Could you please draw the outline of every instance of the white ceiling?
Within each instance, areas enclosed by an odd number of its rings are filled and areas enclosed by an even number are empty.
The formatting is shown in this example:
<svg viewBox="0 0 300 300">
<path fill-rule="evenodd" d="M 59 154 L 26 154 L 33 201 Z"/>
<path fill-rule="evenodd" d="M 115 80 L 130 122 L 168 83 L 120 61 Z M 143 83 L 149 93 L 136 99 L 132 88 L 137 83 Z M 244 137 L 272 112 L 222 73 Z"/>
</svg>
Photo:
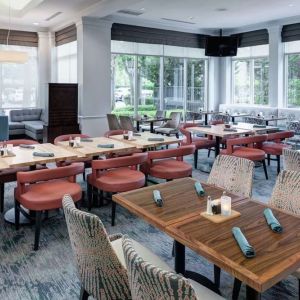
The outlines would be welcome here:
<svg viewBox="0 0 300 300">
<path fill-rule="evenodd" d="M 33 23 L 39 23 L 38 28 L 56 28 L 62 26 L 75 20 L 82 16 L 104 17 L 109 16 L 114 20 L 118 20 L 122 19 L 131 23 L 146 23 L 157 24 L 157 27 L 162 26 L 168 26 L 196 30 L 203 29 L 236 28 L 288 18 L 300 16 L 300 0 L 11 0 L 11 22 L 15 28 L 22 27 L 34 27 Z M 8 23 L 8 5 L 9 0 L 0 0 L 0 27 L 7 27 Z M 143 13 L 139 16 L 131 16 L 118 13 L 122 9 L 129 9 Z M 59 12 L 62 13 L 48 21 L 46 19 Z M 176 22 L 164 19 L 173 19 L 182 22 Z"/>
</svg>

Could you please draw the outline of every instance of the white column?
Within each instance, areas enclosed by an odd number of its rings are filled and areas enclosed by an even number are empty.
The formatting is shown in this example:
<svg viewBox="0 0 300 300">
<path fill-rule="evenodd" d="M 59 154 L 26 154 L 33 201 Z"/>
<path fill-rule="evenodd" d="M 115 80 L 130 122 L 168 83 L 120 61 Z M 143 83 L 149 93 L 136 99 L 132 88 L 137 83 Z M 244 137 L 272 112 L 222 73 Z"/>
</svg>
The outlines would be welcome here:
<svg viewBox="0 0 300 300">
<path fill-rule="evenodd" d="M 275 25 L 267 29 L 269 33 L 269 105 L 272 107 L 284 107 L 284 87 L 283 68 L 284 60 L 283 45 L 281 42 L 281 35 L 282 25 Z"/>
<path fill-rule="evenodd" d="M 88 134 L 92 136 L 101 136 L 108 128 L 106 114 L 111 111 L 111 26 L 111 22 L 106 21 L 95 18 L 83 17 L 77 24 L 78 65 L 79 102 L 79 120 L 81 127 L 82 133 Z"/>
<path fill-rule="evenodd" d="M 221 97 L 222 94 L 220 93 L 221 77 L 220 75 L 224 76 L 224 74 L 220 73 L 220 66 L 222 58 L 214 57 L 210 57 L 208 63 L 208 100 L 207 109 L 210 110 L 218 110 L 220 102 L 223 97 Z"/>
<path fill-rule="evenodd" d="M 54 39 L 52 33 L 48 32 L 39 32 L 38 35 L 39 40 L 38 47 L 38 77 L 39 81 L 37 106 L 44 109 L 46 108 L 48 93 L 48 84 L 51 80 L 51 51 L 53 44 Z"/>
</svg>

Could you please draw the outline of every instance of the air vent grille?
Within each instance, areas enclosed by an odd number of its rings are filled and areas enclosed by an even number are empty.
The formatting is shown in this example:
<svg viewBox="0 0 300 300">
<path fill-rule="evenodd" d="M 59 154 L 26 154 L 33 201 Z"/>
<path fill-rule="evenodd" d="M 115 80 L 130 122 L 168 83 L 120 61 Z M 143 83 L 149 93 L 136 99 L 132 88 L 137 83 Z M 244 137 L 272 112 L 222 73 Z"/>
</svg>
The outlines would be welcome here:
<svg viewBox="0 0 300 300">
<path fill-rule="evenodd" d="M 46 20 L 45 18 L 45 21 L 49 21 L 55 18 L 61 14 L 63 13 L 61 12 L 57 12 L 47 18 Z"/>
<path fill-rule="evenodd" d="M 118 13 L 130 15 L 134 16 L 138 16 L 143 14 L 143 13 L 142 11 L 130 10 L 119 10 Z"/>
<path fill-rule="evenodd" d="M 192 22 L 179 20 L 166 18 L 160 18 L 163 20 L 175 22 L 180 23 L 189 24 L 194 25 L 197 23 Z"/>
</svg>

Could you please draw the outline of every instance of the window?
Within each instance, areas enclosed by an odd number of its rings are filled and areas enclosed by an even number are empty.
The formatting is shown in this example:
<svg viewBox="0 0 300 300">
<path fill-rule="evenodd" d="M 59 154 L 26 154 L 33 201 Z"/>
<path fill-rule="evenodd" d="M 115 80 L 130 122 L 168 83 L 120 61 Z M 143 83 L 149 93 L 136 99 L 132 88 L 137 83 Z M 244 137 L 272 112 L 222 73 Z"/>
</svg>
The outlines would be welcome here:
<svg viewBox="0 0 300 300">
<path fill-rule="evenodd" d="M 77 41 L 72 42 L 64 44 L 56 47 L 57 63 L 57 82 L 60 83 L 77 83 Z"/>
<path fill-rule="evenodd" d="M 120 41 L 112 41 L 112 107 L 114 113 L 123 115 L 146 114 L 151 116 L 155 115 L 157 109 L 161 109 L 166 110 L 168 115 L 172 111 L 192 111 L 196 112 L 202 109 L 206 106 L 207 62 L 207 58 L 205 58 L 203 49 L 136 43 Z"/>
<path fill-rule="evenodd" d="M 5 50 L 26 51 L 29 55 L 29 60 L 24 64 L 4 63 L 0 63 L 0 91 L 1 95 L 0 102 L 0 108 L 3 109 L 28 108 L 35 107 L 37 102 L 38 82 L 37 47 L 12 46 L 0 45 L 0 50 Z"/>
<path fill-rule="evenodd" d="M 286 79 L 286 90 L 285 88 L 286 96 L 286 102 L 288 107 L 300 107 L 300 49 L 300 41 L 289 42 L 285 43 L 285 57 Z"/>
<path fill-rule="evenodd" d="M 232 91 L 234 103 L 241 104 L 268 105 L 269 89 L 269 61 L 268 57 L 269 47 L 268 45 L 261 45 L 263 46 L 258 46 L 239 48 L 237 56 L 232 59 L 233 81 L 233 89 Z"/>
</svg>

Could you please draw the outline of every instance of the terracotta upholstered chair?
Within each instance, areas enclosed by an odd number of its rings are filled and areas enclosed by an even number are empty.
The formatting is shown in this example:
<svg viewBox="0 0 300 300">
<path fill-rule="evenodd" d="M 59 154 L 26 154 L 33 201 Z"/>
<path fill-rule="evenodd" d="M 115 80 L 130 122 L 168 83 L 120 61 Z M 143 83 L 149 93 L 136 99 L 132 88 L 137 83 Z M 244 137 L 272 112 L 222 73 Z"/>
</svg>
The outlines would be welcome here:
<svg viewBox="0 0 300 300">
<path fill-rule="evenodd" d="M 127 268 L 130 289 L 131 289 L 132 300 L 146 300 L 159 299 L 170 300 L 172 299 L 183 300 L 187 299 L 192 300 L 200 299 L 207 300 L 225 299 L 219 295 L 206 287 L 192 280 L 186 278 L 179 274 L 177 274 L 168 266 L 163 267 L 158 265 L 159 261 L 157 263 L 148 261 L 138 250 L 133 243 L 128 237 L 124 236 L 122 244 Z"/>
<path fill-rule="evenodd" d="M 180 178 L 192 176 L 192 166 L 188 163 L 183 161 L 183 157 L 189 155 L 194 154 L 195 149 L 195 145 L 188 145 L 186 146 L 182 146 L 178 148 L 165 150 L 151 151 L 148 152 L 148 159 L 147 163 L 142 165 L 141 169 L 145 174 L 146 176 L 150 175 L 150 176 L 162 179 L 166 179 L 167 181 Z"/>
<path fill-rule="evenodd" d="M 76 137 L 85 138 L 90 138 L 90 136 L 83 134 L 68 134 L 66 135 L 62 135 L 55 138 L 54 143 L 56 146 L 59 142 L 68 141 L 69 141 L 70 137 L 73 139 Z M 87 158 L 81 158 L 76 161 L 80 162 L 82 162 L 84 163 L 84 167 L 83 178 L 85 181 L 85 169 L 87 168 L 91 168 L 91 159 Z M 69 165 L 73 162 L 71 161 L 65 161 L 63 162 L 58 162 L 57 165 L 59 167 Z"/>
<path fill-rule="evenodd" d="M 114 114 L 107 114 L 107 118 L 109 129 L 110 130 L 116 130 L 121 129 L 121 127 L 118 119 L 116 115 Z"/>
<path fill-rule="evenodd" d="M 81 174 L 84 169 L 83 163 L 75 163 L 68 166 L 52 169 L 39 170 L 27 172 L 17 172 L 17 187 L 15 190 L 15 211 L 16 229 L 19 229 L 19 224 L 20 210 L 22 209 L 21 205 L 32 212 L 35 212 L 35 235 L 34 250 L 38 250 L 42 215 L 42 212 L 60 208 L 62 207 L 62 199 L 65 194 L 69 194 L 72 195 L 74 202 L 81 200 L 82 196 L 82 190 L 80 185 L 76 181 L 76 175 Z"/>
<path fill-rule="evenodd" d="M 168 135 L 166 136 L 175 135 L 178 139 L 179 133 L 179 128 L 181 116 L 181 112 L 171 112 L 170 115 L 171 120 L 170 120 L 166 122 L 161 126 L 155 129 L 155 132 L 161 134 Z"/>
<path fill-rule="evenodd" d="M 265 174 L 266 179 L 268 179 L 268 175 L 266 166 L 265 161 L 265 152 L 261 149 L 257 149 L 262 147 L 262 143 L 267 140 L 267 135 L 257 135 L 255 136 L 243 137 L 228 139 L 226 142 L 228 148 L 221 150 L 221 154 L 229 155 L 243 158 L 251 160 L 255 162 L 261 162 L 263 166 Z"/>
<path fill-rule="evenodd" d="M 98 300 L 123 299 L 132 299 L 128 281 L 125 259 L 123 252 L 121 234 L 108 235 L 101 221 L 98 216 L 76 209 L 71 196 L 65 195 L 63 201 L 63 206 L 72 249 L 75 257 L 81 284 L 81 295 L 80 299 L 88 299 L 89 295 Z M 162 268 L 168 268 L 166 264 L 145 247 L 132 239 L 135 249 L 148 261 Z"/>
<path fill-rule="evenodd" d="M 17 181 L 17 172 L 23 171 L 21 172 L 29 171 L 31 167 L 19 167 L 17 168 L 11 168 L 3 170 L 0 171 L 0 212 L 4 212 L 4 201 L 5 183 Z M 5 143 L 9 144 L 13 144 L 14 146 L 18 146 L 22 144 L 32 145 L 37 144 L 38 144 L 38 142 L 31 140 L 22 139 L 19 139 L 15 140 L 10 140 Z M 47 167 L 41 165 L 37 165 L 37 169 L 43 169 Z"/>
<path fill-rule="evenodd" d="M 92 174 L 88 174 L 88 184 L 87 188 L 88 192 L 89 210 L 91 209 L 94 198 L 93 188 L 101 192 L 101 198 L 103 198 L 103 192 L 114 193 L 124 192 L 143 187 L 145 184 L 145 175 L 141 172 L 137 170 L 138 166 L 147 160 L 148 154 L 146 153 L 136 153 L 129 156 L 120 157 L 103 160 L 94 160 L 92 163 Z M 116 203 L 112 200 L 112 226 L 114 226 L 115 222 Z"/>
<path fill-rule="evenodd" d="M 286 148 L 287 149 L 283 149 L 283 154 L 284 168 L 285 170 L 296 171 L 300 172 L 300 151 L 298 151 Z"/>
<path fill-rule="evenodd" d="M 288 148 L 292 148 L 290 147 L 292 146 L 282 142 L 283 141 L 294 136 L 294 132 L 292 131 L 285 131 L 281 132 L 271 133 L 267 135 L 267 141 L 263 143 L 261 149 L 267 154 L 268 160 L 268 165 L 270 165 L 271 155 L 272 155 L 276 156 L 277 164 L 277 172 L 279 175 L 280 169 L 280 157 L 281 157 L 283 153 L 283 149 Z"/>
<path fill-rule="evenodd" d="M 195 124 L 191 123 L 186 123 L 180 127 L 180 131 L 185 137 L 185 138 L 181 143 L 181 145 L 195 145 L 194 160 L 194 165 L 195 169 L 197 169 L 198 157 L 198 151 L 202 149 L 204 149 L 211 150 L 209 149 L 215 146 L 215 141 L 211 138 L 192 136 L 192 133 L 185 128 L 191 127 L 195 127 Z"/>
<path fill-rule="evenodd" d="M 235 194 L 247 197 L 251 197 L 252 193 L 252 189 L 254 168 L 254 163 L 250 160 L 238 157 L 225 155 L 219 155 L 215 160 L 212 169 L 208 178 L 207 183 L 222 188 Z"/>
</svg>

